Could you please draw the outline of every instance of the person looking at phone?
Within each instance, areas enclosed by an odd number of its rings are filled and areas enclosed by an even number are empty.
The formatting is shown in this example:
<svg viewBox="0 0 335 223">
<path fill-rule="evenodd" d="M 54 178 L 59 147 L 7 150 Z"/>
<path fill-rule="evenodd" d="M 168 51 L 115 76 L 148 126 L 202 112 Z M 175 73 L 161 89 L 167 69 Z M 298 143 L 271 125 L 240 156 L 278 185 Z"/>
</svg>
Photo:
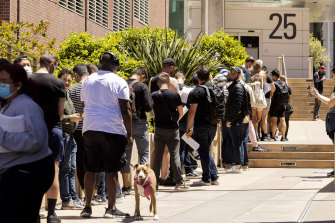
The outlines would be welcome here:
<svg viewBox="0 0 335 223">
<path fill-rule="evenodd" d="M 325 66 L 321 65 L 318 70 L 318 71 L 313 74 L 314 89 L 315 87 L 318 91 L 321 96 L 323 92 L 323 80 L 325 80 L 326 79 Z M 317 98 L 315 98 L 315 102 L 313 116 L 314 119 L 312 120 L 316 121 L 319 120 L 319 110 L 321 105 L 321 101 Z"/>
</svg>

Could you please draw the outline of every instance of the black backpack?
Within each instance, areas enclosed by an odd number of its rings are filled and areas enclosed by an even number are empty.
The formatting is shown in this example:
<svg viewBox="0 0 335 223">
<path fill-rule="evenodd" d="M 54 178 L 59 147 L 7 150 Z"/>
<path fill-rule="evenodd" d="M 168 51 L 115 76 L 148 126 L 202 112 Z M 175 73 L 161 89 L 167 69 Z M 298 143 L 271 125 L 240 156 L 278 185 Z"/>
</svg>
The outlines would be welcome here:
<svg viewBox="0 0 335 223">
<path fill-rule="evenodd" d="M 132 81 L 128 86 L 129 88 L 129 100 L 132 113 L 132 118 L 135 118 L 135 120 L 138 116 L 136 108 L 136 104 L 135 101 L 136 97 L 133 87 L 137 82 L 140 82 L 137 80 Z"/>
<path fill-rule="evenodd" d="M 284 105 L 288 104 L 289 100 L 289 91 L 288 87 L 286 83 L 282 81 L 277 81 L 274 83 L 276 88 L 274 95 L 275 99 L 279 105 Z"/>
<path fill-rule="evenodd" d="M 209 122 L 211 124 L 217 124 L 223 120 L 224 116 L 225 108 L 225 104 L 226 98 L 224 92 L 218 87 L 214 85 L 208 87 L 204 85 L 199 85 L 199 87 L 203 87 L 206 91 L 207 97 L 207 105 L 206 112 L 204 115 L 205 120 Z"/>
</svg>

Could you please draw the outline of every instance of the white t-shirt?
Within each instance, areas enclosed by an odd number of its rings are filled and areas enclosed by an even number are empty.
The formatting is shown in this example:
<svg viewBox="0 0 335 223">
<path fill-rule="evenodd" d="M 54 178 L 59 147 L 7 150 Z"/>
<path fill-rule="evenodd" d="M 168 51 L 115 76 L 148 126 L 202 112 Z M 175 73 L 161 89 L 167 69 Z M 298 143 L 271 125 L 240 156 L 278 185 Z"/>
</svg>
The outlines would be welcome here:
<svg viewBox="0 0 335 223">
<path fill-rule="evenodd" d="M 124 135 L 127 133 L 124 125 L 120 107 L 118 99 L 129 100 L 129 90 L 128 85 L 124 79 L 109 71 L 99 71 L 92 74 L 84 80 L 82 84 L 81 99 L 84 103 L 83 133 L 88 130 L 101 131 L 115 134 Z"/>
</svg>

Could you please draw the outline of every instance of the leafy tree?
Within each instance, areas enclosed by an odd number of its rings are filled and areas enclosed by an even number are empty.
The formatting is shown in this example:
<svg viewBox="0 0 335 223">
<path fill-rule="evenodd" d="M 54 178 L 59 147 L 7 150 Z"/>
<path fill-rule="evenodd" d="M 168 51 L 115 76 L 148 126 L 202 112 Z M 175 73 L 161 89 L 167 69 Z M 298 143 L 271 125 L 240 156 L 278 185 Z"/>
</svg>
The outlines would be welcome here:
<svg viewBox="0 0 335 223">
<path fill-rule="evenodd" d="M 49 23 L 41 21 L 36 25 L 32 23 L 26 22 L 22 22 L 18 23 L 14 22 L 1 21 L 0 32 L 0 40 L 5 41 L 13 46 L 34 56 L 38 57 L 44 53 L 49 51 L 52 52 L 54 51 L 55 39 L 50 40 L 52 41 L 47 41 L 47 31 Z M 0 50 L 0 56 L 7 57 L 7 52 L 4 50 Z M 20 52 L 14 51 L 12 53 L 12 58 L 14 58 L 20 54 Z M 6 46 L 0 42 L 0 47 L 5 50 Z"/>
<path fill-rule="evenodd" d="M 317 70 L 321 64 L 325 64 L 331 61 L 331 60 L 327 55 L 327 50 L 326 48 L 322 46 L 321 41 L 319 40 L 311 34 L 310 33 L 309 44 L 309 48 L 310 46 L 309 52 L 311 57 L 313 57 L 313 65 L 315 70 Z"/>
<path fill-rule="evenodd" d="M 224 32 L 224 29 L 220 29 L 211 35 L 205 34 L 200 42 L 200 50 L 203 54 L 213 49 L 216 53 L 214 59 L 220 63 L 228 67 L 239 66 L 243 64 L 248 55 L 247 54 L 244 47 L 243 47 L 242 43 L 237 40 L 232 36 Z"/>
</svg>

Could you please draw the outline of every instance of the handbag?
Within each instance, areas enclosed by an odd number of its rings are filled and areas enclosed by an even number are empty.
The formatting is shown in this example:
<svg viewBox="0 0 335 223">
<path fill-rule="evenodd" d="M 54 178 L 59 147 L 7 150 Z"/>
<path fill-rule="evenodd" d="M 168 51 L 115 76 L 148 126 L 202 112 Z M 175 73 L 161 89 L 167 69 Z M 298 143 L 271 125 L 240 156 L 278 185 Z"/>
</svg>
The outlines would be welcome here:
<svg viewBox="0 0 335 223">
<path fill-rule="evenodd" d="M 326 120 L 325 122 L 327 135 L 331 136 L 332 135 L 334 134 L 335 130 L 335 113 L 332 112 L 328 112 L 326 116 Z"/>
<path fill-rule="evenodd" d="M 255 86 L 254 94 L 255 96 L 255 108 L 263 109 L 267 107 L 267 104 L 264 91 L 263 88 L 263 76 L 261 76 L 261 82 L 260 86 L 262 87 Z"/>
</svg>

